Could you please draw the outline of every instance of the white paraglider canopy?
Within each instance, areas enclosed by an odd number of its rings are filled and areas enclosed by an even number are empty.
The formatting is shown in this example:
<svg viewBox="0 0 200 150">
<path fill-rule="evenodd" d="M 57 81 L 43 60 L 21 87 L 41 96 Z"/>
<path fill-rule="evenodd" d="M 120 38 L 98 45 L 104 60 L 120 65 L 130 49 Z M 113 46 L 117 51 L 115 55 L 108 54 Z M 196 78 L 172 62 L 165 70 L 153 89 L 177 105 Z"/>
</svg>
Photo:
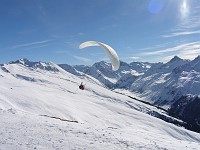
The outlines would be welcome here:
<svg viewBox="0 0 200 150">
<path fill-rule="evenodd" d="M 87 41 L 85 42 L 81 44 L 80 44 L 79 48 L 81 49 L 91 46 L 98 46 L 102 47 L 105 51 L 111 62 L 112 66 L 112 70 L 115 71 L 119 69 L 120 63 L 118 56 L 114 49 L 108 45 L 105 44 L 100 42 L 94 41 Z"/>
</svg>

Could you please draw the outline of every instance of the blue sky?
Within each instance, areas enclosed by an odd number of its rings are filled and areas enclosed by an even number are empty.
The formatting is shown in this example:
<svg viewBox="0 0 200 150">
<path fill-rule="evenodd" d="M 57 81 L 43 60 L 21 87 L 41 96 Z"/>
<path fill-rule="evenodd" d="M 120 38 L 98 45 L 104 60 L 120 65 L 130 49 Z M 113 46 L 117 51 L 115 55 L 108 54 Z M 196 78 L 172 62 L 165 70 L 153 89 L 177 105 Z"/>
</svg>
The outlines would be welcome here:
<svg viewBox="0 0 200 150">
<path fill-rule="evenodd" d="M 33 61 L 51 61 L 56 63 L 79 64 L 91 65 L 95 62 L 103 60 L 109 61 L 104 52 L 100 47 L 95 47 L 79 50 L 79 44 L 85 41 L 90 40 L 100 41 L 109 45 L 115 49 L 119 56 L 120 60 L 127 62 L 138 61 L 160 62 L 165 62 L 169 60 L 175 55 L 185 59 L 193 59 L 200 54 L 200 0 L 0 0 L 0 63 L 6 63 L 12 60 L 16 60 L 22 58 L 27 58 Z"/>
</svg>

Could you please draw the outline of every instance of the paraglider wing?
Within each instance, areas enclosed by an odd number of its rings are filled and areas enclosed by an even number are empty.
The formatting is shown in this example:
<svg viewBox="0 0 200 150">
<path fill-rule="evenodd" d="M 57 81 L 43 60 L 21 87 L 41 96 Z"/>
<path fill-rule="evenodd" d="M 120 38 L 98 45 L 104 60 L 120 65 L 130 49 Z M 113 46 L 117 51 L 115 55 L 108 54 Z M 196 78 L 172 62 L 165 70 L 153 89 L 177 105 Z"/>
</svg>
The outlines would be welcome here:
<svg viewBox="0 0 200 150">
<path fill-rule="evenodd" d="M 79 48 L 81 49 L 91 46 L 101 46 L 97 43 L 99 42 L 93 41 L 85 41 L 87 42 L 82 42 L 84 43 L 80 44 Z"/>
<path fill-rule="evenodd" d="M 110 47 L 110 46 L 100 42 L 92 41 L 87 41 L 83 43 L 78 47 L 81 49 L 91 46 L 98 46 L 102 47 L 105 51 L 110 60 L 112 64 L 112 70 L 116 71 L 117 70 L 119 69 L 120 63 L 117 53 L 115 52 L 113 48 Z"/>
</svg>

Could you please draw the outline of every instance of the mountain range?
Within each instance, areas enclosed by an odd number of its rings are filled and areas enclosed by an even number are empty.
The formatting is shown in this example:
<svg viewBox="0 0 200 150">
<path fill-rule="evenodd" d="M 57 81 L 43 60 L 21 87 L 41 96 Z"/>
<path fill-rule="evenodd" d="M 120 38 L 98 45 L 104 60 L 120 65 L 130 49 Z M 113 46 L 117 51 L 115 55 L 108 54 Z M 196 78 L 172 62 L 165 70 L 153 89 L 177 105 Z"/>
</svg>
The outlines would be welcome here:
<svg viewBox="0 0 200 150">
<path fill-rule="evenodd" d="M 196 130 L 200 131 L 200 111 L 199 107 L 193 107 L 191 111 L 187 109 L 191 104 L 199 106 L 200 84 L 200 55 L 191 61 L 182 59 L 175 55 L 169 62 L 165 63 L 159 63 L 137 62 L 128 63 L 122 62 L 120 67 L 118 71 L 113 72 L 111 69 L 111 64 L 102 61 L 95 64 L 91 66 L 82 66 L 84 65 L 76 66 L 71 66 L 71 69 L 66 68 L 64 64 L 59 65 L 65 70 L 77 75 L 77 72 L 81 72 L 85 75 L 91 76 L 95 78 L 108 88 L 120 92 L 129 91 L 137 95 L 140 99 L 156 106 L 162 107 L 170 112 L 170 114 L 175 116 L 189 123 Z M 186 104 L 182 105 L 184 99 L 188 99 Z M 174 106 L 180 106 L 178 108 Z M 183 113 L 186 111 L 187 110 L 187 113 Z"/>
<path fill-rule="evenodd" d="M 121 62 L 121 66 L 118 71 L 112 72 L 110 63 L 102 62 L 98 62 L 91 66 L 78 65 L 74 66 L 66 64 L 56 64 L 52 62 L 33 62 L 27 59 L 22 59 L 4 64 L 0 64 L 0 114 L 1 118 L 0 125 L 0 149 L 121 149 L 200 149 L 200 144 L 199 128 L 199 77 L 199 57 L 191 61 L 175 57 L 167 63 L 134 62 L 130 63 Z M 78 87 L 82 81 L 85 86 L 85 90 L 80 90 Z M 189 129 L 194 131 L 186 130 Z"/>
</svg>

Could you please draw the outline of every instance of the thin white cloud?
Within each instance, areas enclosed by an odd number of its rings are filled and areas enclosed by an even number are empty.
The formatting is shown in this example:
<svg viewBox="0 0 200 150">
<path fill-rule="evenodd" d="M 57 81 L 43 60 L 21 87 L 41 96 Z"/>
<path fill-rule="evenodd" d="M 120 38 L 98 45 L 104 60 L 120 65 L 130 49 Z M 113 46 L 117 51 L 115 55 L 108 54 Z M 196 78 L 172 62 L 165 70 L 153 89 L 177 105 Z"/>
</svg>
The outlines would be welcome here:
<svg viewBox="0 0 200 150">
<path fill-rule="evenodd" d="M 150 50 L 156 49 L 160 48 L 165 47 L 171 43 L 169 41 L 168 43 L 158 44 L 160 45 L 155 45 L 151 47 L 142 48 L 138 49 L 139 51 Z"/>
<path fill-rule="evenodd" d="M 49 46 L 49 44 L 46 44 L 42 45 L 38 45 L 30 47 L 26 47 L 26 50 L 33 49 L 35 49 L 43 47 Z"/>
<path fill-rule="evenodd" d="M 191 50 L 200 49 L 200 42 L 190 42 L 192 43 L 188 43 L 176 46 L 177 47 L 168 48 L 163 50 L 148 52 L 140 53 L 143 55 L 160 55 L 165 53 L 174 52 L 186 50 Z"/>
<path fill-rule="evenodd" d="M 73 56 L 74 58 L 80 61 L 87 62 L 91 62 L 93 60 L 83 57 L 77 56 Z"/>
<path fill-rule="evenodd" d="M 173 47 L 157 51 L 147 52 L 141 53 L 138 55 L 142 58 L 146 59 L 150 62 L 166 62 L 168 61 L 175 56 L 175 55 L 180 57 L 184 59 L 188 59 L 192 60 L 193 59 L 199 55 L 200 55 L 200 41 L 196 42 L 192 42 L 183 44 Z"/>
<path fill-rule="evenodd" d="M 135 60 L 142 59 L 140 57 L 136 57 L 132 56 L 134 57 L 128 57 L 131 59 Z"/>
<path fill-rule="evenodd" d="M 128 57 L 121 57 L 120 60 L 123 61 L 128 62 L 139 61 L 143 61 L 143 59 L 141 57 L 135 56 L 130 57 L 132 56 Z"/>
<path fill-rule="evenodd" d="M 16 45 L 10 47 L 11 49 L 22 48 L 27 47 L 25 48 L 29 47 L 29 48 L 33 46 L 38 46 L 43 44 L 47 45 L 46 44 L 51 41 L 53 40 L 42 40 L 44 41 L 40 41 L 28 43 Z"/>
<path fill-rule="evenodd" d="M 162 37 L 167 38 L 179 36 L 187 35 L 196 34 L 200 34 L 200 30 L 196 30 L 198 31 L 189 31 L 179 32 L 175 32 L 167 35 L 163 35 Z"/>
<path fill-rule="evenodd" d="M 199 54 L 200 56 L 200 49 L 195 49 L 193 50 L 184 50 L 176 54 L 176 56 L 177 56 L 183 59 L 191 60 L 195 59 Z M 165 56 L 160 59 L 164 62 L 170 61 L 175 55 L 168 55 L 170 56 Z"/>
<path fill-rule="evenodd" d="M 200 45 L 199 48 L 197 48 L 192 50 L 188 50 L 180 51 L 182 52 L 177 55 L 180 57 L 186 59 L 190 59 L 191 60 L 195 58 L 199 55 L 200 55 Z"/>
</svg>

